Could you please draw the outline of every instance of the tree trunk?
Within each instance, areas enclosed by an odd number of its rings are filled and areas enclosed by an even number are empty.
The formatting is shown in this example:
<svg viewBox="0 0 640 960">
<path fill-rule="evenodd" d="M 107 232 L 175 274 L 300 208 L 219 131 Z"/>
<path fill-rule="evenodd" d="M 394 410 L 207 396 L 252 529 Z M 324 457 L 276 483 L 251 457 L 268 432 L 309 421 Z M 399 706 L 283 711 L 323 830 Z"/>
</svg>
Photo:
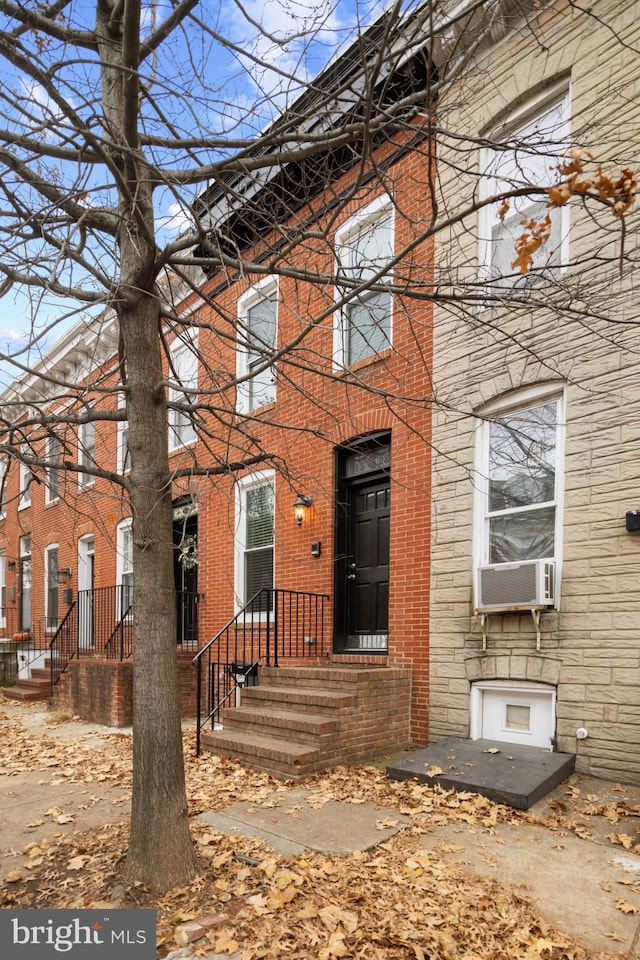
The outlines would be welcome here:
<svg viewBox="0 0 640 960">
<path fill-rule="evenodd" d="M 113 306 L 118 313 L 127 369 L 126 398 L 130 460 L 130 498 L 133 520 L 134 657 L 133 662 L 133 783 L 130 845 L 125 866 L 125 877 L 163 891 L 188 882 L 197 873 L 197 858 L 189 835 L 178 688 L 176 623 L 172 533 L 172 497 L 168 450 L 168 428 L 161 346 L 159 301 L 156 289 L 153 187 L 140 145 L 138 129 L 140 26 L 140 0 L 98 0 L 96 25 L 102 72 L 102 99 L 111 165 L 117 171 L 119 224 L 118 235 L 119 274 Z"/>
<path fill-rule="evenodd" d="M 158 301 L 153 295 L 141 299 L 136 309 L 120 317 L 127 358 L 131 502 L 133 517 L 134 614 L 133 707 L 133 783 L 130 844 L 125 869 L 127 879 L 147 883 L 155 889 L 166 889 L 188 882 L 197 873 L 197 861 L 188 826 L 178 686 L 175 591 L 173 567 L 171 482 L 168 460 L 167 420 L 164 391 L 158 387 L 163 378 L 158 331 Z"/>
</svg>

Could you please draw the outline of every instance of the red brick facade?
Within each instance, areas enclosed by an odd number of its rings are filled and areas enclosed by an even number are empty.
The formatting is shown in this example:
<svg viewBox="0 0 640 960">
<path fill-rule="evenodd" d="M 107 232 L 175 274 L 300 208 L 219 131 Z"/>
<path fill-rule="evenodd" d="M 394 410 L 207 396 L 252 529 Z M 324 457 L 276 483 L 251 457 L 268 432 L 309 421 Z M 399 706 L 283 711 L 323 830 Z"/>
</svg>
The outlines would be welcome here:
<svg viewBox="0 0 640 960">
<path fill-rule="evenodd" d="M 203 414 L 202 440 L 172 454 L 176 466 L 211 466 L 267 451 L 275 468 L 275 587 L 329 594 L 327 633 L 332 641 L 336 593 L 343 589 L 335 574 L 338 561 L 337 450 L 345 444 L 372 434 L 388 434 L 391 451 L 391 501 L 389 551 L 388 653 L 378 660 L 412 669 L 411 738 L 415 744 L 426 743 L 428 704 L 429 577 L 431 525 L 431 399 L 432 321 L 428 302 L 401 296 L 404 286 L 428 284 L 431 274 L 432 242 L 417 242 L 429 223 L 430 210 L 425 158 L 420 151 L 395 143 L 380 149 L 378 160 L 389 162 L 384 187 L 393 193 L 395 252 L 410 251 L 398 261 L 394 278 L 392 347 L 357 363 L 348 376 L 332 365 L 334 288 L 287 275 L 303 269 L 323 276 L 334 272 L 335 233 L 365 205 L 386 192 L 376 180 L 356 191 L 338 212 L 317 213 L 329 197 L 324 195 L 296 217 L 294 225 L 312 214 L 327 229 L 324 239 L 315 234 L 287 255 L 274 256 L 272 272 L 266 252 L 281 242 L 281 234 L 265 238 L 261 250 L 252 251 L 255 263 L 263 253 L 267 274 L 285 268 L 278 282 L 278 345 L 293 344 L 277 363 L 276 400 L 245 419 L 236 416 L 234 387 L 204 399 L 218 414 Z M 14 461 L 7 474 L 7 518 L 0 522 L 0 546 L 7 558 L 7 633 L 20 628 L 20 536 L 30 535 L 32 560 L 31 621 L 44 620 L 45 547 L 58 544 L 60 569 L 70 568 L 71 576 L 59 589 L 59 620 L 64 616 L 66 591 L 78 591 L 80 539 L 94 537 L 93 586 L 111 587 L 117 580 L 116 527 L 129 513 L 118 487 L 102 477 L 82 490 L 74 473 L 62 475 L 60 500 L 45 505 L 46 483 L 31 483 L 31 505 L 19 511 L 19 469 Z M 205 643 L 234 613 L 236 484 L 243 472 L 211 477 L 195 476 L 176 485 L 175 497 L 190 493 L 197 502 L 199 637 Z M 197 309 L 200 390 L 214 387 L 212 370 L 220 372 L 220 382 L 231 383 L 236 369 L 235 328 L 238 300 L 257 278 L 215 275 L 203 287 L 212 302 Z M 62 682 L 60 699 L 76 706 L 79 698 L 95 702 L 91 716 L 116 725 L 126 721 L 130 707 L 123 687 L 129 664 L 118 665 L 110 683 L 95 678 L 103 668 L 78 664 Z M 117 470 L 117 424 L 107 420 L 96 424 L 96 460 L 101 468 Z M 292 504 L 300 491 L 314 500 L 301 528 L 295 522 Z M 70 428 L 63 440 L 62 459 L 76 460 L 76 440 Z M 331 186 L 331 198 L 347 190 L 356 175 L 353 171 Z M 105 383 L 117 384 L 113 357 L 104 359 Z M 326 316 L 298 339 L 311 318 Z M 108 402 L 90 390 L 88 400 L 97 404 Z M 312 555 L 311 544 L 320 544 L 320 556 Z M 184 693 L 186 711 L 192 694 Z"/>
</svg>

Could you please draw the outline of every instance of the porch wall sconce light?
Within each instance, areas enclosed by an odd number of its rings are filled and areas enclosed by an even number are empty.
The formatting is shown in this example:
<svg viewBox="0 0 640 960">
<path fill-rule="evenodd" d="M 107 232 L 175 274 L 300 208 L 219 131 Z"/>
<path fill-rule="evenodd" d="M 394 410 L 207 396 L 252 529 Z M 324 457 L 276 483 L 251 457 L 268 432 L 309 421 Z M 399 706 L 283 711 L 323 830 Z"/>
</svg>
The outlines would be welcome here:
<svg viewBox="0 0 640 960">
<path fill-rule="evenodd" d="M 14 560 L 9 560 L 7 564 L 8 569 L 14 571 L 16 568 L 16 561 Z"/>
<path fill-rule="evenodd" d="M 58 584 L 62 584 L 66 583 L 71 579 L 72 573 L 71 566 L 66 568 L 60 568 L 57 573 L 57 580 Z"/>
<path fill-rule="evenodd" d="M 302 526 L 307 510 L 311 507 L 313 500 L 311 496 L 302 494 L 299 493 L 293 505 L 296 523 L 298 527 Z"/>
</svg>

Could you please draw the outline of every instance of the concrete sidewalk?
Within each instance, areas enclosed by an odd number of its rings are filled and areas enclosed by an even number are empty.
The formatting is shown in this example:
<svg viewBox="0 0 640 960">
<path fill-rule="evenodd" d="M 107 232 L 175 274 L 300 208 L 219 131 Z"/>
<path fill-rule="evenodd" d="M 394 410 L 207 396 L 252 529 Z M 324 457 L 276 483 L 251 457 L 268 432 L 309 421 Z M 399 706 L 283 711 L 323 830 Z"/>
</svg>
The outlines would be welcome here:
<svg viewBox="0 0 640 960">
<path fill-rule="evenodd" d="M 457 820 L 444 825 L 427 825 L 420 839 L 421 847 L 474 876 L 489 877 L 529 898 L 550 924 L 581 942 L 588 949 L 631 960 L 640 960 L 640 857 L 630 850 L 640 843 L 640 788 L 625 787 L 575 774 L 528 810 L 540 822 L 482 824 Z M 376 803 L 348 803 L 333 799 L 320 803 L 312 791 L 299 785 L 276 790 L 266 801 L 232 803 L 221 811 L 201 814 L 201 819 L 219 832 L 262 838 L 276 854 L 297 856 L 307 849 L 335 857 L 377 846 L 411 824 L 411 817 Z M 54 824 L 58 832 L 86 830 L 127 816 L 128 796 L 123 787 L 104 784 L 50 784 L 41 771 L 32 771 L 0 777 L 0 800 L 4 809 L 0 848 L 8 867 L 25 844 L 51 832 L 51 810 L 58 806 L 74 816 L 71 823 Z M 110 748 L 105 728 L 66 722 L 55 728 L 55 737 L 80 740 L 100 752 Z M 38 731 L 43 718 L 37 711 L 3 706 L 4 714 L 20 716 L 21 723 Z M 177 951 L 174 958 L 195 956 L 196 944 Z M 572 805 L 571 795 L 579 792 L 581 805 Z M 623 801 L 624 815 L 617 818 L 615 809 Z M 589 816 L 580 816 L 587 805 Z"/>
<path fill-rule="evenodd" d="M 640 857 L 610 842 L 607 835 L 627 831 L 624 835 L 639 841 L 640 817 L 625 817 L 625 824 L 613 824 L 606 816 L 589 818 L 591 840 L 540 824 L 499 823 L 486 830 L 477 824 L 457 822 L 435 827 L 422 838 L 423 850 L 432 851 L 474 875 L 493 879 L 531 900 L 548 923 L 582 943 L 588 949 L 620 956 L 628 960 L 640 960 Z M 313 796 L 302 788 L 274 793 L 268 806 L 245 802 L 233 804 L 220 813 L 205 813 L 200 818 L 217 830 L 265 839 L 276 853 L 297 855 L 308 849 L 336 856 L 374 847 L 410 824 L 410 818 L 370 803 L 354 804 L 332 801 L 317 809 L 307 801 Z M 574 783 L 584 794 L 593 798 L 593 807 L 610 802 L 614 785 L 575 774 L 529 810 L 535 817 L 546 818 Z M 625 802 L 630 806 L 640 804 L 640 790 L 626 787 Z M 174 958 L 190 957 L 189 947 L 175 953 Z"/>
</svg>

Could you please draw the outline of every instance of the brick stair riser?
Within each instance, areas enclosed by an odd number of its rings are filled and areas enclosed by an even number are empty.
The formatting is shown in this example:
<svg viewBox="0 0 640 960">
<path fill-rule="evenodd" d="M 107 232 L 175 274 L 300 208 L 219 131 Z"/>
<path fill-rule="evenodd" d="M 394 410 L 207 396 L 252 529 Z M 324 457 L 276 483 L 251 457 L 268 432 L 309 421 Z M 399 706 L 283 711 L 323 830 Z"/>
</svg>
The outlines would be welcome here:
<svg viewBox="0 0 640 960">
<path fill-rule="evenodd" d="M 36 677 L 32 676 L 18 679 L 16 686 L 33 688 L 37 689 L 46 688 L 51 686 L 51 679 L 49 674 L 42 677 Z"/>
<path fill-rule="evenodd" d="M 30 679 L 39 679 L 46 680 L 50 682 L 51 676 L 51 668 L 32 668 L 30 672 Z"/>
<path fill-rule="evenodd" d="M 346 667 L 282 667 L 261 667 L 259 673 L 260 681 L 272 685 L 294 686 L 305 688 L 319 687 L 344 691 L 349 691 L 369 682 L 379 680 L 385 684 L 395 679 L 405 680 L 410 672 L 401 667 L 362 667 L 354 670 Z"/>
<path fill-rule="evenodd" d="M 14 687 L 2 688 L 2 692 L 7 698 L 22 701 L 37 701 L 48 700 L 51 696 L 51 689 L 47 690 L 32 688 L 20 687 L 16 684 Z"/>
<path fill-rule="evenodd" d="M 339 731 L 339 725 L 337 721 L 327 720 L 323 724 L 320 720 L 316 723 L 296 721 L 294 713 L 290 722 L 278 717 L 270 717 L 266 712 L 245 713 L 241 707 L 239 711 L 222 712 L 221 719 L 225 731 L 236 730 L 249 730 L 280 739 L 312 744 L 323 747 L 331 743 Z"/>
<path fill-rule="evenodd" d="M 259 746 L 236 742 L 232 736 L 225 737 L 223 733 L 217 733 L 202 736 L 203 746 L 222 756 L 228 756 L 252 769 L 270 773 L 279 778 L 300 779 L 322 769 L 325 765 L 321 756 L 317 751 L 310 750 L 306 756 L 287 757 L 284 742 L 282 751 L 261 750 Z"/>
<path fill-rule="evenodd" d="M 278 709 L 289 709 L 302 712 L 306 711 L 319 713 L 333 716 L 336 712 L 353 707 L 357 702 L 357 697 L 353 694 L 317 689 L 302 689 L 291 687 L 266 685 L 261 683 L 257 686 L 245 688 L 242 693 L 242 702 L 247 703 L 253 702 L 277 704 Z"/>
</svg>

